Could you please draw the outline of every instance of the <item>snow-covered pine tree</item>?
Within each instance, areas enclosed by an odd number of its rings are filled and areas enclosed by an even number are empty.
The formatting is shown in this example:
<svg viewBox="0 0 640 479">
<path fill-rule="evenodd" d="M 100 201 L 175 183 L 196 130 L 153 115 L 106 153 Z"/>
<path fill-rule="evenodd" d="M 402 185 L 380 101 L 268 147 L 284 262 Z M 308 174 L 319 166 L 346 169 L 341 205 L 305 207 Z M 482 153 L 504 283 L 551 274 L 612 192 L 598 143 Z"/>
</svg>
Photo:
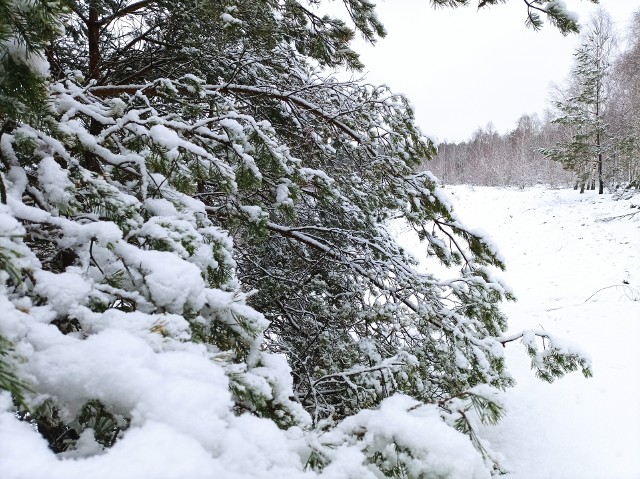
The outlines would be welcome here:
<svg viewBox="0 0 640 479">
<path fill-rule="evenodd" d="M 0 416 L 0 466 L 7 477 L 111 477 L 115 466 L 127 477 L 209 477 L 218 473 L 236 477 L 396 477 L 400 476 L 487 477 L 487 468 L 460 431 L 468 435 L 479 451 L 486 452 L 474 429 L 475 420 L 495 421 L 501 414 L 495 391 L 512 384 L 502 359 L 503 344 L 522 338 L 541 377 L 550 379 L 589 363 L 542 331 L 504 336 L 505 320 L 497 305 L 511 295 L 490 271 L 504 266 L 489 240 L 461 225 L 433 176 L 413 170 L 433 153 L 433 145 L 417 130 L 408 101 L 382 87 L 333 78 L 324 68 L 362 66 L 349 45 L 356 30 L 372 41 L 385 33 L 369 1 L 345 0 L 352 24 L 317 14 L 313 3 L 262 1 L 201 1 L 77 2 L 60 7 L 37 0 L 24 3 L 3 0 L 9 29 L 3 27 L 2 60 L 26 72 L 23 82 L 47 100 L 31 103 L 9 66 L 2 71 L 2 101 L 16 108 L 2 110 L 2 252 L 14 252 L 4 264 L 0 333 L 14 348 L 0 367 L 11 375 L 1 386 L 24 395 L 14 406 L 4 394 Z M 429 253 L 459 272 L 446 279 L 415 271 L 415 261 L 400 248 L 384 225 L 397 216 L 416 229 Z M 43 30 L 25 29 L 23 19 L 44 11 Z M 561 26 L 576 26 L 564 12 L 551 9 L 551 18 Z M 57 461 L 54 452 L 77 461 Z M 45 76 L 43 56 L 52 70 Z"/>
<path fill-rule="evenodd" d="M 59 31 L 61 25 L 57 17 L 61 9 L 53 2 L 19 6 L 11 1 L 1 0 L 0 5 L 0 75 L 0 141 L 5 133 L 22 121 L 37 123 L 46 107 L 47 93 L 45 83 L 48 72 L 47 63 L 36 54 L 45 48 Z M 7 190 L 4 174 L 0 178 L 0 213 L 2 234 L 0 232 L 0 283 L 11 282 L 17 285 L 23 281 L 24 273 L 20 259 L 25 251 L 13 241 L 13 235 L 22 229 L 7 211 Z M 26 385 L 17 378 L 13 361 L 13 345 L 0 331 L 0 389 L 9 391 L 18 405 L 24 406 L 23 396 Z"/>
<path fill-rule="evenodd" d="M 599 9 L 591 19 L 582 37 L 582 41 L 575 53 L 575 62 L 571 74 L 570 84 L 566 93 L 566 98 L 555 103 L 559 116 L 552 121 L 569 127 L 570 140 L 542 150 L 543 154 L 549 158 L 560 162 L 566 170 L 575 171 L 581 194 L 587 186 L 595 190 L 595 178 L 597 177 L 599 194 L 603 194 L 605 177 L 604 166 L 605 160 L 613 156 L 616 143 L 610 128 L 607 123 L 605 110 L 608 98 L 612 51 L 616 43 L 612 20 L 606 11 Z"/>
</svg>

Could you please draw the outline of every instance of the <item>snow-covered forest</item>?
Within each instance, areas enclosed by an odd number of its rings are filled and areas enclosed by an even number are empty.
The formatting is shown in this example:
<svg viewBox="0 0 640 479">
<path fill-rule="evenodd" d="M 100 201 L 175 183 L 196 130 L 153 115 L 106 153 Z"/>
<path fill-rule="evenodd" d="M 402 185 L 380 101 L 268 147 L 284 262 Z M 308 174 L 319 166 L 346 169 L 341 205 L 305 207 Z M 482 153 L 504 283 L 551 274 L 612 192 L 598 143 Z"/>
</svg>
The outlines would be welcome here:
<svg viewBox="0 0 640 479">
<path fill-rule="evenodd" d="M 549 93 L 552 101 L 542 118 L 535 114 L 523 114 L 513 129 L 505 134 L 498 133 L 490 122 L 483 128 L 478 128 L 466 142 L 441 142 L 438 146 L 438 156 L 423 166 L 447 184 L 472 184 L 490 186 L 530 186 L 541 184 L 556 186 L 577 186 L 583 189 L 599 189 L 599 179 L 610 192 L 631 187 L 637 188 L 640 175 L 640 132 L 638 112 L 640 108 L 640 83 L 638 79 L 640 68 L 640 10 L 633 15 L 627 31 L 619 33 L 605 9 L 601 9 L 584 24 L 569 77 L 564 84 L 554 85 Z"/>
<path fill-rule="evenodd" d="M 450 190 L 422 166 L 438 152 L 416 124 L 410 101 L 385 87 L 343 77 L 364 67 L 350 45 L 356 34 L 373 43 L 386 32 L 368 0 L 343 0 L 345 19 L 318 14 L 316 0 L 191 0 L 87 1 L 0 0 L 0 478 L 115 478 L 416 478 L 481 479 L 508 472 L 519 478 L 549 477 L 548 470 L 620 471 L 619 478 L 634 477 L 637 461 L 627 453 L 639 441 L 633 430 L 619 427 L 601 443 L 616 448 L 615 462 L 565 461 L 557 449 L 565 445 L 538 437 L 538 412 L 551 410 L 549 435 L 573 439 L 566 422 L 559 404 L 596 392 L 579 410 L 586 414 L 627 397 L 633 382 L 583 378 L 603 370 L 631 376 L 634 370 L 611 354 L 632 339 L 638 311 L 638 218 L 632 180 L 624 197 L 545 191 Z M 578 33 L 577 21 L 561 1 L 523 1 L 522 16 L 533 29 L 547 23 L 565 33 Z M 584 352 L 616 322 L 626 330 L 624 339 L 612 337 L 606 347 Z M 545 388 L 568 372 L 577 389 Z M 585 246 L 557 259 L 552 253 L 586 237 Z M 430 0 L 435 6 L 466 6 L 467 0 Z M 598 114 L 589 131 L 605 138 Z M 590 424 L 575 434 L 601 434 L 597 424 Z M 502 232 L 503 250 L 485 230 Z M 563 142 L 543 153 L 556 161 Z M 618 419 L 614 411 L 601 423 L 607 426 Z M 584 236 L 599 226 L 604 236 Z M 574 336 L 584 336 L 586 347 L 575 344 Z M 580 134 L 588 123 L 570 124 Z M 581 453 L 593 451 L 585 437 Z M 501 2 L 482 0 L 479 8 Z"/>
</svg>

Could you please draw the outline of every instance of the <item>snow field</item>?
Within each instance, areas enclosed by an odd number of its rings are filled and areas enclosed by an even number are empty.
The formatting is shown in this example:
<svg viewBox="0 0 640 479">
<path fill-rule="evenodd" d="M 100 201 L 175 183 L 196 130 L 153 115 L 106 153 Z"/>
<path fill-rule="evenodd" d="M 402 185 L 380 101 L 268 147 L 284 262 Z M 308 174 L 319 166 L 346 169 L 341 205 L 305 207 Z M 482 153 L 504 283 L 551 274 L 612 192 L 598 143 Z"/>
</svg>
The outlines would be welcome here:
<svg viewBox="0 0 640 479">
<path fill-rule="evenodd" d="M 594 376 L 587 380 L 577 371 L 551 384 L 535 379 L 525 350 L 514 343 L 506 346 L 507 365 L 518 384 L 505 394 L 506 417 L 495 427 L 486 427 L 483 432 L 495 450 L 504 456 L 503 467 L 509 471 L 507 479 L 640 479 L 640 410 L 637 406 L 640 388 L 640 214 L 632 215 L 640 204 L 640 198 L 616 201 L 609 195 L 600 196 L 592 192 L 581 195 L 574 190 L 549 190 L 542 188 L 519 190 L 461 186 L 447 186 L 458 216 L 470 227 L 481 226 L 497 244 L 507 264 L 507 270 L 499 274 L 514 290 L 519 301 L 503 306 L 509 318 L 510 331 L 541 328 L 577 344 L 592 357 Z M 408 233 L 401 235 L 403 243 L 420 258 L 420 244 Z"/>
</svg>

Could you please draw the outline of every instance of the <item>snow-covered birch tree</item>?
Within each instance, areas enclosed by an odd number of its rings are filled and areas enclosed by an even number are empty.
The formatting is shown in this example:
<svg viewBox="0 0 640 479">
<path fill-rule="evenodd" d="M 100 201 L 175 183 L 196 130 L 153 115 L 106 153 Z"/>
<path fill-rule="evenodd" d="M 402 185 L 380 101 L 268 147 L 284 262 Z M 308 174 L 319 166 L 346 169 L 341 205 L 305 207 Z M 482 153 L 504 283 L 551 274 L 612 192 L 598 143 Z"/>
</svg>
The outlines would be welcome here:
<svg viewBox="0 0 640 479">
<path fill-rule="evenodd" d="M 640 69 L 640 11 L 636 11 L 633 16 L 627 36 L 627 48 L 615 60 L 611 77 L 612 91 L 608 107 L 610 114 L 610 124 L 615 137 L 617 147 L 613 161 L 613 171 L 612 178 L 614 186 L 639 189 L 640 185 L 640 116 L 638 112 L 640 108 L 640 82 L 637 73 Z"/>
<path fill-rule="evenodd" d="M 493 422 L 502 414 L 495 394 L 513 382 L 504 367 L 503 345 L 522 339 L 538 374 L 547 381 L 580 367 L 589 375 L 588 361 L 541 330 L 505 336 L 506 322 L 498 304 L 512 295 L 492 274 L 504 264 L 490 240 L 462 225 L 432 174 L 414 171 L 435 149 L 416 126 L 408 100 L 383 87 L 333 78 L 326 67 L 358 69 L 362 66 L 350 43 L 356 32 L 373 42 L 385 32 L 369 1 L 344 0 L 351 23 L 315 13 L 314 2 L 162 0 L 50 2 L 1 0 L 1 158 L 2 187 L 0 264 L 3 268 L 0 320 L 0 386 L 14 395 L 0 395 L 0 468 L 4 477 L 112 477 L 116 469 L 125 477 L 486 477 L 497 466 L 476 430 L 477 421 Z M 457 272 L 450 279 L 415 271 L 416 262 L 399 247 L 384 225 L 397 216 L 416 229 L 429 253 Z M 576 29 L 575 23 L 554 1 L 540 6 L 563 31 Z"/>
</svg>

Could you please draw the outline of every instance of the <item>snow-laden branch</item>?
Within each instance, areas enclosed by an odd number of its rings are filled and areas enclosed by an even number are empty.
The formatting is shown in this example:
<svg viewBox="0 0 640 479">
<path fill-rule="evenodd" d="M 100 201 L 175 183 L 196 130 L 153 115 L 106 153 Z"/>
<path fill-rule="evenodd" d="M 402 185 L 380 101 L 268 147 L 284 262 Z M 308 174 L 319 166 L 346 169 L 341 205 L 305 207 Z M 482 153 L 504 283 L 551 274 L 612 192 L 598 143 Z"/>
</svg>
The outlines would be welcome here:
<svg viewBox="0 0 640 479">
<path fill-rule="evenodd" d="M 550 382 L 566 373 L 580 368 L 584 376 L 589 378 L 592 374 L 591 361 L 588 355 L 575 345 L 561 339 L 543 330 L 526 330 L 510 335 L 496 338 L 497 341 L 504 345 L 510 342 L 521 340 L 531 358 L 531 365 L 537 376 L 546 381 Z M 542 340 L 542 349 L 538 344 L 537 340 Z"/>
<path fill-rule="evenodd" d="M 208 85 L 198 85 L 199 94 L 203 96 L 229 93 L 251 95 L 260 95 L 281 100 L 295 105 L 320 117 L 340 130 L 359 143 L 365 142 L 363 136 L 343 122 L 337 119 L 337 115 L 328 112 L 320 106 L 307 100 L 291 91 L 268 87 L 262 87 L 234 84 L 219 84 Z M 156 82 L 147 84 L 127 85 L 94 86 L 87 89 L 90 93 L 98 97 L 112 97 L 124 94 L 132 95 L 140 92 L 147 96 L 156 96 L 161 94 L 161 88 Z M 176 87 L 181 94 L 194 93 L 194 87 L 182 85 Z"/>
<path fill-rule="evenodd" d="M 356 272 L 367 279 L 374 285 L 381 290 L 386 291 L 397 301 L 403 304 L 416 313 L 420 313 L 420 306 L 409 300 L 408 298 L 399 296 L 398 292 L 392 289 L 351 259 L 344 256 L 344 254 L 315 238 L 294 229 L 290 228 L 271 222 L 267 222 L 266 227 L 270 230 L 278 233 L 284 236 L 295 239 L 322 252 L 331 258 L 346 264 Z M 442 324 L 437 323 L 431 319 L 428 321 L 438 328 L 442 328 Z"/>
</svg>

